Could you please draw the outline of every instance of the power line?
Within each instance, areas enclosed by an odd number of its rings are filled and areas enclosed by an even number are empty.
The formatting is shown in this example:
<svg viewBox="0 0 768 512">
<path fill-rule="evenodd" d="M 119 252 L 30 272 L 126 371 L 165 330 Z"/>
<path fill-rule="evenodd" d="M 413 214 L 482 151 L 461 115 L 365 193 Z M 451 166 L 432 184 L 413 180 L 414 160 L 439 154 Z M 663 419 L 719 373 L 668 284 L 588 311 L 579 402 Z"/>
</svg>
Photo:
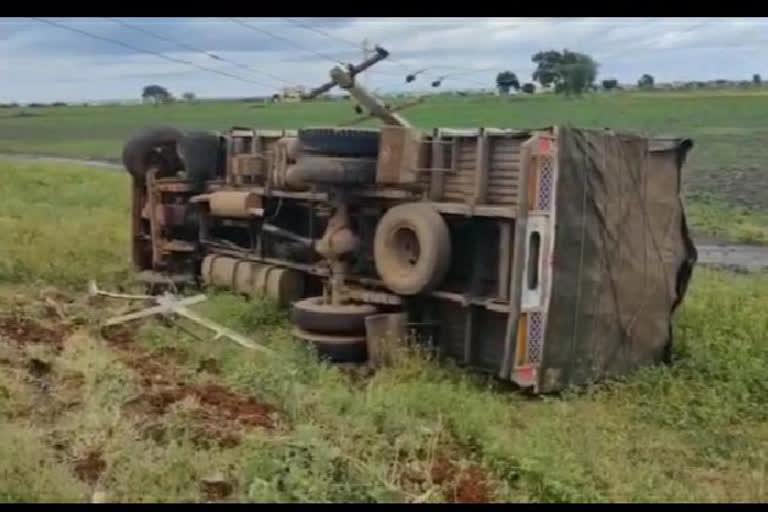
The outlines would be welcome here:
<svg viewBox="0 0 768 512">
<path fill-rule="evenodd" d="M 309 30 L 322 35 L 329 38 L 343 43 L 355 48 L 355 49 L 359 49 L 359 44 L 337 36 L 335 36 L 313 26 L 300 23 L 290 18 L 283 17 L 281 18 L 285 20 L 292 24 L 304 29 Z"/>
<path fill-rule="evenodd" d="M 358 44 L 346 39 L 339 37 L 313 26 L 304 24 L 287 17 L 280 18 L 294 25 L 319 34 L 331 39 L 355 48 L 359 48 Z M 402 62 L 390 56 L 388 62 L 402 66 L 409 74 L 414 76 L 423 73 L 429 77 L 429 73 L 424 73 L 428 68 L 413 72 L 413 69 Z M 441 80 L 445 78 L 452 77 L 467 73 L 481 72 L 495 69 L 493 68 L 479 69 L 459 68 L 448 66 L 433 66 L 440 67 L 464 70 L 464 73 L 455 73 L 438 78 Z M 470 79 L 465 79 L 477 84 L 481 83 Z M 380 71 L 375 74 L 387 74 Z M 405 80 L 409 82 L 414 80 Z"/>
<path fill-rule="evenodd" d="M 274 74 L 243 64 L 228 60 L 218 55 L 166 37 L 134 25 L 126 23 L 114 18 L 105 18 L 120 25 L 145 34 L 160 40 L 174 44 L 181 48 L 204 54 L 212 59 L 228 63 L 242 69 L 250 70 L 255 72 L 260 73 L 286 84 L 290 82 Z"/>
<path fill-rule="evenodd" d="M 142 53 L 150 54 L 166 60 L 191 66 L 201 70 L 210 72 L 225 76 L 244 82 L 260 85 L 271 88 L 275 86 L 248 79 L 222 71 L 204 67 L 191 62 L 165 55 L 161 53 L 140 48 L 121 41 L 101 36 L 79 29 L 41 18 L 30 17 L 31 19 L 54 26 L 75 32 L 96 39 L 108 42 Z"/>
<path fill-rule="evenodd" d="M 276 35 L 264 29 L 249 24 L 233 18 L 225 18 L 246 28 L 265 34 L 273 38 L 286 42 L 291 45 L 304 51 L 306 51 L 326 60 L 333 62 L 335 64 L 339 64 L 345 67 L 345 63 L 339 61 L 329 56 L 305 47 L 296 43 L 289 39 L 281 36 Z"/>
</svg>

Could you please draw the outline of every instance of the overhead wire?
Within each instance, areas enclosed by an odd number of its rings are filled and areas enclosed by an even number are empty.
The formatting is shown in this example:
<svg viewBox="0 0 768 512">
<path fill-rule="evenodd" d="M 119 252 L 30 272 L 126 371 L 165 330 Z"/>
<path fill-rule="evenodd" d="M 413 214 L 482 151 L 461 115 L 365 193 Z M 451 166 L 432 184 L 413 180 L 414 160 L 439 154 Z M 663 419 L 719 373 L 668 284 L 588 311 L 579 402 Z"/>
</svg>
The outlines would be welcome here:
<svg viewBox="0 0 768 512">
<path fill-rule="evenodd" d="M 125 27 L 145 34 L 160 40 L 174 44 L 179 47 L 195 52 L 202 53 L 212 59 L 230 64 L 242 69 L 248 70 L 268 76 L 285 84 L 292 83 L 277 75 L 245 64 L 232 61 L 212 52 L 200 49 L 190 45 L 155 33 L 138 26 L 124 22 L 114 18 L 105 18 L 112 22 Z"/>
<path fill-rule="evenodd" d="M 171 62 L 179 63 L 191 66 L 201 70 L 229 77 L 243 82 L 255 84 L 271 88 L 275 87 L 273 85 L 245 78 L 222 71 L 198 65 L 194 63 L 142 48 L 114 39 L 102 36 L 83 30 L 42 18 L 30 17 L 31 19 L 74 32 L 96 39 L 108 42 L 142 53 L 150 54 Z"/>
<path fill-rule="evenodd" d="M 276 35 L 269 31 L 260 27 L 258 27 L 234 18 L 225 18 L 241 26 L 264 34 L 275 39 L 285 42 L 297 48 L 315 55 L 325 60 L 344 66 L 348 65 L 347 64 L 339 60 L 294 42 L 291 39 Z"/>
<path fill-rule="evenodd" d="M 281 19 L 285 20 L 292 24 L 304 29 L 309 30 L 322 35 L 328 38 L 338 41 L 355 48 L 356 49 L 361 49 L 359 44 L 337 36 L 335 36 L 327 32 L 310 25 L 304 24 L 291 19 L 286 17 L 281 17 Z"/>
<path fill-rule="evenodd" d="M 470 73 L 488 71 L 496 68 L 475 69 L 465 68 L 459 68 L 451 66 L 436 66 L 430 67 L 416 71 L 401 61 L 394 58 L 390 55 L 387 60 L 383 61 L 398 65 L 407 71 L 406 80 L 407 83 L 414 81 L 416 76 L 423 73 L 426 76 L 431 76 L 441 82 L 446 78 L 459 76 Z M 302 23 L 287 17 L 280 17 L 285 21 L 299 27 L 319 34 L 354 48 L 359 49 L 360 45 L 344 38 L 329 33 L 314 26 Z M 463 70 L 462 72 L 454 73 L 440 77 L 438 75 L 425 72 L 438 67 L 449 68 Z M 468 78 L 462 78 L 463 80 L 484 86 L 487 84 Z M 374 74 L 388 74 L 388 73 L 378 70 Z"/>
</svg>

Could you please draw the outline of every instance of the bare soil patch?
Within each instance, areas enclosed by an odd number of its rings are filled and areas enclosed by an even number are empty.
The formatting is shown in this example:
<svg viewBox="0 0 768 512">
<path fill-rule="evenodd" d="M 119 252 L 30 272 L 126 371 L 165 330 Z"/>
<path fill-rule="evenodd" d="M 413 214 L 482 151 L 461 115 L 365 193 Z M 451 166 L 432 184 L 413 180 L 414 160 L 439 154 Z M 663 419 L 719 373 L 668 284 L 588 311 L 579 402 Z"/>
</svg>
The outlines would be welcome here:
<svg viewBox="0 0 768 512">
<path fill-rule="evenodd" d="M 755 167 L 738 168 L 700 169 L 685 176 L 687 194 L 706 194 L 726 203 L 759 210 L 766 211 L 768 204 L 768 170 Z"/>
<path fill-rule="evenodd" d="M 444 497 L 447 501 L 455 503 L 487 503 L 493 500 L 493 491 L 487 471 L 477 465 L 473 465 L 465 469 L 460 468 L 446 457 L 441 455 L 437 457 L 433 463 L 430 476 L 433 482 L 444 487 Z"/>
<path fill-rule="evenodd" d="M 96 450 L 92 450 L 82 457 L 78 458 L 74 463 L 74 471 L 80 480 L 91 485 L 95 484 L 104 470 L 105 470 L 107 465 L 100 452 Z"/>
<path fill-rule="evenodd" d="M 23 316 L 14 315 L 8 316 L 0 317 L 0 335 L 16 341 L 18 345 L 33 344 L 44 344 L 51 345 L 60 349 L 63 345 L 64 340 L 71 330 L 71 326 L 66 324 L 57 324 L 52 327 L 46 327 L 31 319 Z"/>
<path fill-rule="evenodd" d="M 167 413 L 171 406 L 189 397 L 194 397 L 200 406 L 191 414 L 196 422 L 191 436 L 195 442 L 206 446 L 211 440 L 223 447 L 233 447 L 240 443 L 239 429 L 244 428 L 260 427 L 270 429 L 275 428 L 276 408 L 245 395 L 236 393 L 216 383 L 194 384 L 181 377 L 178 364 L 188 360 L 188 355 L 184 350 L 172 347 L 163 347 L 150 352 L 136 345 L 135 338 L 140 325 L 136 322 L 111 327 L 102 331 L 110 346 L 121 354 L 121 361 L 138 374 L 142 392 L 124 405 L 124 410 L 151 420 L 144 426 L 144 436 L 162 444 L 168 437 L 167 428 L 158 422 L 152 421 Z M 218 361 L 210 358 L 200 362 L 198 370 L 213 374 L 219 373 Z"/>
</svg>

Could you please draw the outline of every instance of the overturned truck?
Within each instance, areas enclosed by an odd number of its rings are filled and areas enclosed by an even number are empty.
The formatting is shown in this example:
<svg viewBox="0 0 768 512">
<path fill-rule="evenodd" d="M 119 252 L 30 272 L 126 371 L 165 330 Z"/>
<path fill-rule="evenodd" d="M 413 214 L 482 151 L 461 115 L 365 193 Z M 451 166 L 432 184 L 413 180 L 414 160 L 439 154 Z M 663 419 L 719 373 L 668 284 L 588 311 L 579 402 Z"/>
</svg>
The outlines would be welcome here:
<svg viewBox="0 0 768 512">
<path fill-rule="evenodd" d="M 380 129 L 305 128 L 294 131 L 236 127 L 223 134 L 184 133 L 171 128 L 152 129 L 133 138 L 124 148 L 124 163 L 133 176 L 133 256 L 136 266 L 147 274 L 191 279 L 249 294 L 265 292 L 290 308 L 296 336 L 316 346 L 319 352 L 336 361 L 365 361 L 367 353 L 366 327 L 399 325 L 419 334 L 442 355 L 538 392 L 551 392 L 621 374 L 668 359 L 672 338 L 672 316 L 683 298 L 696 258 L 680 197 L 681 171 L 692 141 L 560 126 L 531 130 L 481 128 L 420 130 L 391 114 Z M 365 95 L 350 81 L 352 93 Z M 406 322 L 386 322 L 393 315 Z"/>
</svg>

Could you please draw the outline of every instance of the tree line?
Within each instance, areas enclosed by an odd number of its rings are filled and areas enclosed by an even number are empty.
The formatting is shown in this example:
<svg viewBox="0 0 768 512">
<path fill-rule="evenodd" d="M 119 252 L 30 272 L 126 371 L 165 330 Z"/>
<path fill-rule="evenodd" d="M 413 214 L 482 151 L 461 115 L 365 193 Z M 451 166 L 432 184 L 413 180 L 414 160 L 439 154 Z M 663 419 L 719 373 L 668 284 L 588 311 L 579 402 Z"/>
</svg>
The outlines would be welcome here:
<svg viewBox="0 0 768 512">
<path fill-rule="evenodd" d="M 537 65 L 532 75 L 532 82 L 521 83 L 516 74 L 508 70 L 499 72 L 496 77 L 496 87 L 500 94 L 509 94 L 512 90 L 529 94 L 535 93 L 537 88 L 534 82 L 538 83 L 540 87 L 552 88 L 556 94 L 573 95 L 580 95 L 588 91 L 595 91 L 601 88 L 606 91 L 623 89 L 616 78 L 605 78 L 597 85 L 597 80 L 599 64 L 589 55 L 564 49 L 563 51 L 551 50 L 537 52 L 530 59 Z M 156 106 L 173 103 L 177 99 L 164 87 L 154 84 L 143 87 L 142 101 L 150 102 Z M 645 72 L 637 81 L 637 87 L 642 90 L 650 90 L 656 88 L 654 76 Z M 747 81 L 735 82 L 716 80 L 714 85 L 725 86 L 735 83 L 742 86 L 751 84 Z M 197 101 L 193 92 L 185 92 L 182 96 L 184 101 L 192 103 Z M 706 82 L 687 82 L 685 88 L 706 87 Z M 753 74 L 751 85 L 762 85 L 762 80 L 760 74 Z M 280 94 L 274 94 L 272 101 L 280 100 Z M 435 87 L 440 85 L 440 80 L 431 83 Z"/>
<path fill-rule="evenodd" d="M 537 82 L 543 87 L 547 88 L 552 87 L 555 93 L 569 95 L 580 95 L 588 91 L 593 91 L 599 88 L 596 82 L 599 65 L 592 57 L 586 54 L 570 51 L 565 48 L 562 52 L 554 50 L 541 51 L 533 55 L 531 61 L 537 65 L 532 75 L 532 82 L 521 84 L 516 74 L 508 70 L 498 73 L 496 80 L 496 86 L 500 94 L 509 94 L 511 90 L 531 94 L 535 93 L 536 87 L 533 82 Z M 637 80 L 637 88 L 645 90 L 653 89 L 655 85 L 655 79 L 651 74 L 645 73 Z M 609 78 L 601 81 L 602 89 L 608 91 L 622 88 L 617 79 Z M 763 83 L 760 74 L 754 74 L 751 83 L 758 86 Z M 731 82 L 723 80 L 714 82 L 721 85 L 727 85 Z M 749 82 L 740 82 L 739 85 L 745 85 Z M 690 82 L 691 85 L 699 82 Z"/>
</svg>

